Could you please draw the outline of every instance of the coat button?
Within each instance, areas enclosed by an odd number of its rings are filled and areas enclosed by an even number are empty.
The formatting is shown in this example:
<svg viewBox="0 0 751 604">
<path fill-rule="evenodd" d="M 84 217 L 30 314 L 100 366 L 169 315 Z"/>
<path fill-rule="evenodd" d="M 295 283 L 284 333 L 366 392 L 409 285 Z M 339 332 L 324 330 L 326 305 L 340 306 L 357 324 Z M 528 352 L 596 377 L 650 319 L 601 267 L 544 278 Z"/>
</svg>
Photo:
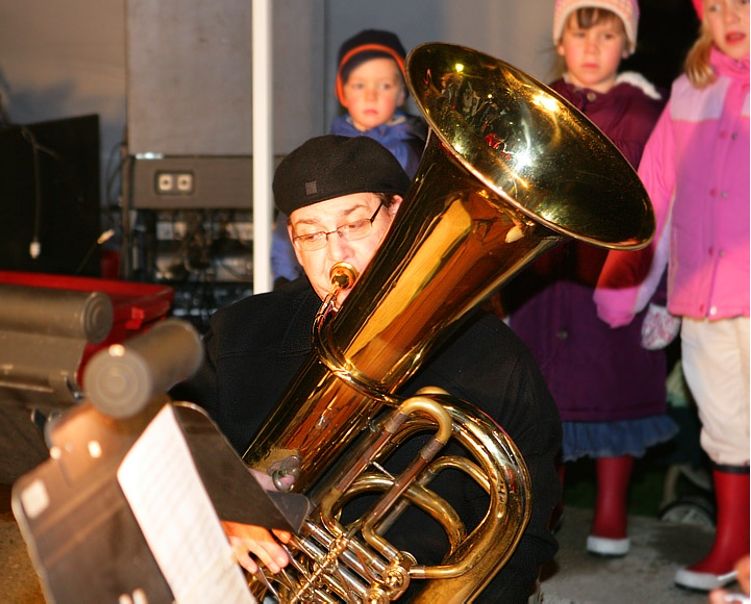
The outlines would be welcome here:
<svg viewBox="0 0 751 604">
<path fill-rule="evenodd" d="M 720 193 L 720 197 L 724 199 L 726 199 L 728 196 L 728 191 L 721 191 Z"/>
<path fill-rule="evenodd" d="M 717 308 L 714 306 L 712 306 L 709 310 L 710 317 L 711 316 L 713 316 L 717 314 Z"/>
<path fill-rule="evenodd" d="M 566 340 L 568 338 L 568 334 L 567 330 L 563 329 L 562 329 L 557 332 L 556 336 L 560 339 L 562 340 Z"/>
<path fill-rule="evenodd" d="M 588 101 L 592 102 L 596 100 L 597 98 L 597 96 L 595 92 L 590 91 L 590 92 L 587 93 L 586 97 Z"/>
</svg>

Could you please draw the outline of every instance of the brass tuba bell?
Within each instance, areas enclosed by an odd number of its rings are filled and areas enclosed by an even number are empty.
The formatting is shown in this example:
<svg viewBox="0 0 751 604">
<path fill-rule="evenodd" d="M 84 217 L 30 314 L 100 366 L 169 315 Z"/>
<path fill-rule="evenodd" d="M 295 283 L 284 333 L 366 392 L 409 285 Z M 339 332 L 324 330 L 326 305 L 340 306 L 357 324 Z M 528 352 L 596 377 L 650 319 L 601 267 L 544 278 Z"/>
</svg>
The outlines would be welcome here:
<svg viewBox="0 0 751 604">
<path fill-rule="evenodd" d="M 295 569 L 278 580 L 282 601 L 384 602 L 399 598 L 411 581 L 424 580 L 424 587 L 415 601 L 471 602 L 512 554 L 529 518 L 529 476 L 518 450 L 505 431 L 471 406 L 439 392 L 422 392 L 405 402 L 393 395 L 464 316 L 532 259 L 568 236 L 611 249 L 639 249 L 648 243 L 655 228 L 650 202 L 635 172 L 613 144 L 578 111 L 546 86 L 507 63 L 468 48 L 438 43 L 417 46 L 407 58 L 407 86 L 429 125 L 430 135 L 418 172 L 383 245 L 338 311 L 327 301 L 315 324 L 315 350 L 243 456 L 248 464 L 271 472 L 295 475 L 294 490 L 309 495 L 316 509 L 294 541 Z M 448 532 L 451 549 L 439 566 L 424 566 L 386 542 L 381 533 L 408 501 L 435 517 Z M 451 514 L 428 500 L 428 476 L 448 466 L 458 466 L 488 492 L 491 508 L 482 523 L 466 536 Z M 428 460 L 408 469 L 410 476 L 390 477 L 379 470 L 379 457 L 391 451 L 403 435 L 436 426 Z M 339 521 L 338 510 L 352 494 L 366 491 L 383 494 L 368 516 L 346 525 Z M 449 438 L 457 439 L 475 458 L 464 462 L 439 457 L 440 446 Z M 355 277 L 340 267 L 334 280 L 339 288 Z M 395 409 L 371 431 L 373 419 L 388 406 Z"/>
</svg>

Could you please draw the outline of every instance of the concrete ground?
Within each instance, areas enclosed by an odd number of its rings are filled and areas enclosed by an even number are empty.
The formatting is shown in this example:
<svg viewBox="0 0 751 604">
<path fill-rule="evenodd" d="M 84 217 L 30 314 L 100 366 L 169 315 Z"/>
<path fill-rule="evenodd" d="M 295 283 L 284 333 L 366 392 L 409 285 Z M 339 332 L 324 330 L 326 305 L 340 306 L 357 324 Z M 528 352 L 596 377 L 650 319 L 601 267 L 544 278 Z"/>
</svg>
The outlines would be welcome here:
<svg viewBox="0 0 751 604">
<path fill-rule="evenodd" d="M 13 516 L 9 510 L 6 487 L 0 487 L 0 496 L 4 498 L 0 504 L 0 601 L 4 604 L 41 604 L 45 602 L 37 577 L 27 553 L 26 546 Z"/>
<path fill-rule="evenodd" d="M 586 554 L 584 547 L 591 517 L 591 510 L 571 507 L 565 510 L 562 526 L 557 534 L 560 544 L 560 550 L 555 563 L 545 570 L 542 586 L 544 604 L 703 604 L 707 602 L 706 595 L 688 592 L 675 587 L 671 581 L 677 566 L 697 560 L 711 545 L 712 535 L 709 529 L 692 525 L 668 523 L 651 518 L 632 516 L 629 521 L 632 549 L 628 556 L 618 559 L 597 558 Z M 37 578 L 27 554 L 25 544 L 7 504 L 7 491 L 0 494 L 3 499 L 0 506 L 0 604 L 40 604 L 44 602 Z"/>
<path fill-rule="evenodd" d="M 560 548 L 554 564 L 545 570 L 542 583 L 543 603 L 549 604 L 707 604 L 707 595 L 680 589 L 673 584 L 673 577 L 677 567 L 699 560 L 711 547 L 713 534 L 711 529 L 694 525 L 663 522 L 653 518 L 634 516 L 629 517 L 630 554 L 622 558 L 605 558 L 592 556 L 584 550 L 593 510 L 569 507 L 565 509 L 562 526 L 557 534 Z"/>
</svg>

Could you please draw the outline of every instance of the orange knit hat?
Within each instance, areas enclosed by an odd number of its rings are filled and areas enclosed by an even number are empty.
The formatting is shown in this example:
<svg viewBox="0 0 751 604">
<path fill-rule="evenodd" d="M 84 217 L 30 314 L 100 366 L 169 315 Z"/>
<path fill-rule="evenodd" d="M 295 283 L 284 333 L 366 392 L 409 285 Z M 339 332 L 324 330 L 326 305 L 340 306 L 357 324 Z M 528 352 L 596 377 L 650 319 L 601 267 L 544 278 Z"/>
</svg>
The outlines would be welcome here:
<svg viewBox="0 0 751 604">
<path fill-rule="evenodd" d="M 406 52 L 397 35 L 388 31 L 370 29 L 362 31 L 343 42 L 338 52 L 338 64 L 336 80 L 336 91 L 339 102 L 344 106 L 344 99 L 343 88 L 350 71 L 364 60 L 377 57 L 388 57 L 395 61 L 403 76 L 405 72 L 405 58 Z"/>
</svg>

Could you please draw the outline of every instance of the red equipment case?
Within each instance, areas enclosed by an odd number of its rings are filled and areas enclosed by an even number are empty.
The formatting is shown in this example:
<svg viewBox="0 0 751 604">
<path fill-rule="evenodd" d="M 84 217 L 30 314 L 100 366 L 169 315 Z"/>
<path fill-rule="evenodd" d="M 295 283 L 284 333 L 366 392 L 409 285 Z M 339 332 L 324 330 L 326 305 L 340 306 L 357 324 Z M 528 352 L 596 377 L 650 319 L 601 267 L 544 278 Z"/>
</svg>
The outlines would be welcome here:
<svg viewBox="0 0 751 604">
<path fill-rule="evenodd" d="M 111 299 L 113 307 L 113 326 L 105 340 L 96 344 L 87 344 L 79 368 L 79 378 L 81 377 L 86 363 L 95 352 L 111 344 L 121 342 L 148 328 L 151 324 L 167 316 L 173 303 L 174 290 L 168 286 L 146 283 L 52 274 L 9 271 L 0 271 L 0 283 L 44 288 L 105 293 Z"/>
</svg>

